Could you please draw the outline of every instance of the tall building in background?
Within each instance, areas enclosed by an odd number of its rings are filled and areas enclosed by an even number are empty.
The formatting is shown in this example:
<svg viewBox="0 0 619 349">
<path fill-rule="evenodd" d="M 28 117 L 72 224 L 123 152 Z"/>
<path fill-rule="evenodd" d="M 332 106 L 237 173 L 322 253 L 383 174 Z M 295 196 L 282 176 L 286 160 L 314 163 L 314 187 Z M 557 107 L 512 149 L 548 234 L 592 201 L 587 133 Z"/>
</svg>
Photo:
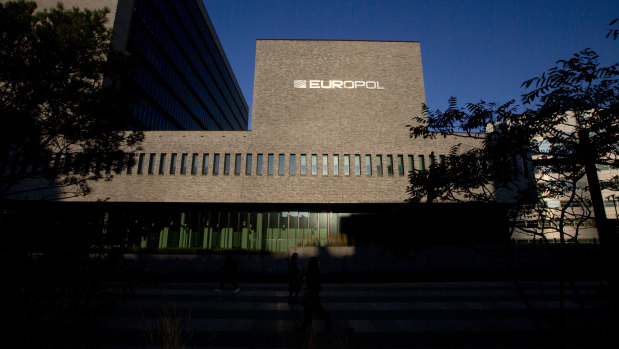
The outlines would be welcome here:
<svg viewBox="0 0 619 349">
<path fill-rule="evenodd" d="M 140 125 L 152 130 L 246 130 L 248 126 L 248 108 L 203 4 L 201 0 L 171 0 L 167 1 L 137 0 L 119 0 L 133 3 L 127 38 L 126 48 L 140 63 L 138 75 L 138 83 L 142 90 L 134 112 L 136 122 Z"/>
<path fill-rule="evenodd" d="M 133 108 L 133 119 L 128 121 L 128 127 L 149 130 L 248 130 L 248 107 L 204 6 L 201 0 L 63 0 L 64 7 L 97 8 L 110 8 L 109 25 L 115 30 L 112 44 L 115 49 L 128 51 L 138 62 L 137 81 L 139 86 L 138 99 Z M 56 6 L 57 0 L 38 0 L 39 9 Z"/>
</svg>

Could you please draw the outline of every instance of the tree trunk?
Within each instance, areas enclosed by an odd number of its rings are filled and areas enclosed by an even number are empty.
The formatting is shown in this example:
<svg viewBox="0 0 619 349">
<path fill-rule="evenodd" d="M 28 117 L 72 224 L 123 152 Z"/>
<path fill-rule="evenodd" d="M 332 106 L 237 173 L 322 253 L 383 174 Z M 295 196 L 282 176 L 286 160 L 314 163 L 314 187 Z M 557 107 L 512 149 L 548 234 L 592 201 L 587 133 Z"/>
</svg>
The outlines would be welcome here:
<svg viewBox="0 0 619 349">
<path fill-rule="evenodd" d="M 602 268 L 603 273 L 608 279 L 608 284 L 606 292 L 608 299 L 608 312 L 605 318 L 605 325 L 606 329 L 611 329 L 617 310 L 616 292 L 618 279 L 616 261 L 616 256 L 617 249 L 615 235 L 613 228 L 609 223 L 606 217 L 603 199 L 596 166 L 595 159 L 591 146 L 588 130 L 583 129 L 579 131 L 579 139 L 581 155 L 585 169 L 597 228 L 600 242 L 600 248 Z"/>
</svg>

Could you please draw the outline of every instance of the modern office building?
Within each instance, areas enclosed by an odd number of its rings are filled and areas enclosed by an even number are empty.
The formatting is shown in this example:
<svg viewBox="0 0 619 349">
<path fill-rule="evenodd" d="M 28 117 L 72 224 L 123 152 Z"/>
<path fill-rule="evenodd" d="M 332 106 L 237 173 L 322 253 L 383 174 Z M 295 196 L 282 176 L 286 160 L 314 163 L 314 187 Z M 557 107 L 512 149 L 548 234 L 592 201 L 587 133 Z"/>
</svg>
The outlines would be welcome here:
<svg viewBox="0 0 619 349">
<path fill-rule="evenodd" d="M 78 6 L 107 6 L 112 9 L 115 47 L 124 47 L 142 62 L 138 81 L 143 88 L 141 101 L 136 104 L 136 125 L 148 128 L 140 151 L 131 155 L 134 165 L 114 174 L 113 180 L 94 182 L 89 196 L 60 199 L 63 194 L 45 193 L 46 198 L 62 202 L 24 201 L 23 220 L 39 207 L 34 230 L 49 231 L 51 226 L 62 235 L 63 227 L 83 227 L 83 236 L 106 245 L 142 249 L 187 248 L 212 250 L 235 249 L 263 252 L 286 252 L 292 248 L 308 246 L 365 246 L 388 245 L 403 247 L 430 241 L 475 242 L 505 241 L 508 221 L 502 204 L 405 204 L 409 173 L 446 159 L 453 144 L 461 144 L 461 149 L 479 146 L 478 141 L 464 138 L 410 139 L 408 126 L 422 111 L 425 95 L 419 42 L 299 40 L 257 40 L 252 123 L 252 131 L 247 130 L 247 108 L 201 1 L 77 1 Z"/>
<path fill-rule="evenodd" d="M 585 175 L 577 181 L 573 195 L 554 195 L 550 193 L 542 193 L 544 204 L 540 211 L 525 216 L 519 223 L 514 233 L 514 238 L 521 240 L 543 240 L 542 236 L 552 241 L 557 241 L 561 239 L 561 230 L 564 234 L 564 238 L 569 241 L 591 241 L 598 238 L 598 234 L 589 189 L 588 177 Z M 613 183 L 619 175 L 619 168 L 602 164 L 597 164 L 597 176 L 600 184 L 606 218 L 616 223 L 618 218 L 616 187 Z M 559 181 L 560 175 L 535 167 L 535 179 L 538 184 Z M 569 135 L 575 134 L 573 125 L 577 122 L 572 114 L 568 113 L 567 120 L 556 128 Z M 550 143 L 541 137 L 537 140 L 542 144 L 540 151 L 547 152 L 550 148 Z M 533 157 L 534 161 L 542 157 L 538 155 Z M 563 220 L 558 219 L 563 215 Z"/>
<path fill-rule="evenodd" d="M 411 139 L 406 125 L 412 123 L 412 117 L 421 113 L 424 95 L 420 42 L 335 41 L 313 40 L 258 40 L 256 50 L 253 125 L 252 131 L 148 131 L 141 152 L 134 154 L 135 165 L 115 175 L 113 181 L 92 183 L 92 193 L 85 197 L 69 199 L 66 207 L 88 207 L 88 214 L 97 211 L 107 236 L 131 247 L 154 248 L 241 249 L 255 251 L 283 252 L 297 246 L 402 245 L 415 240 L 452 238 L 473 241 L 483 238 L 501 240 L 505 223 L 501 207 L 496 205 L 406 205 L 408 173 L 444 159 L 453 144 L 462 142 L 462 149 L 477 145 L 476 141 L 449 139 Z"/>
<path fill-rule="evenodd" d="M 248 130 L 248 107 L 204 6 L 201 0 L 62 0 L 65 8 L 75 7 L 84 8 L 100 8 L 107 7 L 110 11 L 108 25 L 115 30 L 111 45 L 117 50 L 129 52 L 137 63 L 138 99 L 134 105 L 133 120 L 128 120 L 128 127 L 149 130 Z M 54 7 L 58 0 L 36 0 L 40 9 Z"/>
</svg>

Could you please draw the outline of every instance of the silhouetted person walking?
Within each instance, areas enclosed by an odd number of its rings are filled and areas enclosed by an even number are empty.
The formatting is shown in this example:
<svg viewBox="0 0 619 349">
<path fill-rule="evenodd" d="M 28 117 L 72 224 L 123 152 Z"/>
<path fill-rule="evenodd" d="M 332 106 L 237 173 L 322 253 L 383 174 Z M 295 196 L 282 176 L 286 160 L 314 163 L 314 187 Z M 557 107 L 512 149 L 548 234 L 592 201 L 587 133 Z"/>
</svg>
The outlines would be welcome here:
<svg viewBox="0 0 619 349">
<path fill-rule="evenodd" d="M 311 257 L 309 261 L 307 270 L 305 276 L 306 284 L 302 304 L 304 308 L 304 320 L 303 327 L 311 327 L 312 321 L 312 313 L 315 312 L 319 314 L 325 321 L 328 329 L 331 325 L 329 313 L 322 307 L 320 300 L 321 283 L 320 280 L 320 267 L 318 257 Z"/>
<path fill-rule="evenodd" d="M 236 276 L 237 264 L 228 251 L 225 256 L 224 263 L 222 269 L 221 279 L 219 287 L 215 291 L 215 293 L 220 293 L 224 286 L 226 282 L 230 283 L 234 288 L 234 294 L 240 292 L 240 289 L 237 284 L 236 280 Z"/>
<path fill-rule="evenodd" d="M 299 293 L 301 289 L 301 272 L 298 260 L 298 253 L 293 253 L 290 259 L 289 264 L 289 292 L 288 299 L 289 303 L 295 303 L 298 301 Z"/>
</svg>

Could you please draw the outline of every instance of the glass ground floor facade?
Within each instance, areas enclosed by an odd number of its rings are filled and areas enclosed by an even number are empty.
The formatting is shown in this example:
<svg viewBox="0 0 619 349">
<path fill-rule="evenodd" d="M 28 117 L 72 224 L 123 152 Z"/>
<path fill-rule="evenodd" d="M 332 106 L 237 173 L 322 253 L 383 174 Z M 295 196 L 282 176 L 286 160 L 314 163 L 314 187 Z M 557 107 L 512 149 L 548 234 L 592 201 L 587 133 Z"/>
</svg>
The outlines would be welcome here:
<svg viewBox="0 0 619 349">
<path fill-rule="evenodd" d="M 63 203 L 41 202 L 3 202 L 1 224 L 8 233 L 9 245 L 30 246 L 34 248 L 64 247 L 76 244 L 98 248 L 151 251 L 219 251 L 232 250 L 262 253 L 287 253 L 291 248 L 314 246 L 318 247 L 337 246 L 410 246 L 429 243 L 480 243 L 504 241 L 508 231 L 503 207 L 494 205 L 448 205 L 363 204 L 351 205 L 236 204 L 128 203 Z"/>
<path fill-rule="evenodd" d="M 135 212 L 106 212 L 105 230 L 117 235 L 122 232 L 127 232 L 126 246 L 135 249 L 168 249 L 185 248 L 215 250 L 238 250 L 280 252 L 286 252 L 290 247 L 311 246 L 340 246 L 349 244 L 347 233 L 342 230 L 342 220 L 352 215 L 351 213 L 302 211 L 248 211 L 196 209 L 186 209 L 174 211 L 158 212 L 156 216 L 148 215 L 135 215 Z"/>
</svg>

